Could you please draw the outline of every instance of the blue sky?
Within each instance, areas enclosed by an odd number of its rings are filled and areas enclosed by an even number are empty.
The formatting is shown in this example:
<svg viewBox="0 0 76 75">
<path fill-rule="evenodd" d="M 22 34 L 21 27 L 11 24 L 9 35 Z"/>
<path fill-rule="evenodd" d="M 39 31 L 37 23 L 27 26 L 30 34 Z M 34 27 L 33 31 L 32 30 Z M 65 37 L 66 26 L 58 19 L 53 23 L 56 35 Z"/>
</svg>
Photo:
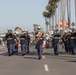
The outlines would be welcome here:
<svg viewBox="0 0 76 75">
<path fill-rule="evenodd" d="M 42 26 L 43 28 L 44 24 L 44 21 L 45 23 L 43 16 L 42 17 L 42 13 L 45 9 L 46 4 L 47 6 L 48 0 L 0 0 L 0 32 L 4 32 L 9 28 L 13 29 L 17 26 L 21 27 L 22 29 L 26 29 L 30 31 L 34 30 L 33 29 L 33 24 L 38 24 Z"/>
<path fill-rule="evenodd" d="M 37 24 L 42 25 L 40 26 L 44 28 L 45 31 L 45 21 L 43 16 L 42 13 L 45 9 L 46 5 L 48 4 L 48 0 L 0 0 L 0 32 L 6 32 L 8 28 L 9 30 L 9 28 L 13 29 L 17 26 L 21 27 L 23 29 L 27 29 L 29 31 L 33 31 L 33 24 Z"/>
</svg>

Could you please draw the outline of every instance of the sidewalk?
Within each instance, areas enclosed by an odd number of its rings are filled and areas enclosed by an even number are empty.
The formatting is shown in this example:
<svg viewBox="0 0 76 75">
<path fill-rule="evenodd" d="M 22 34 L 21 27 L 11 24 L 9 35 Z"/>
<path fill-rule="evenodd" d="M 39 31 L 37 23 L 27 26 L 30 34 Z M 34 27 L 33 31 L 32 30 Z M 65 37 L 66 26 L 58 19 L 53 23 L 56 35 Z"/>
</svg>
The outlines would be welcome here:
<svg viewBox="0 0 76 75">
<path fill-rule="evenodd" d="M 7 50 L 7 47 L 2 45 L 0 45 L 0 52 L 3 51 Z"/>
</svg>

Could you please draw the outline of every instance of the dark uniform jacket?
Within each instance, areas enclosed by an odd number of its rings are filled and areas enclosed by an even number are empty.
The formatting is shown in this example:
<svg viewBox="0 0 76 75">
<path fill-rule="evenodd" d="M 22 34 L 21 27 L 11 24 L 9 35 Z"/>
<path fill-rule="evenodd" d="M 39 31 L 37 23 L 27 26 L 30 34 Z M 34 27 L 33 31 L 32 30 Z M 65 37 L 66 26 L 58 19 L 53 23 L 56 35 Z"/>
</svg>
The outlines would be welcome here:
<svg viewBox="0 0 76 75">
<path fill-rule="evenodd" d="M 72 34 L 71 34 L 69 39 L 70 43 L 74 43 L 75 41 L 75 37 L 73 32 Z"/>
<path fill-rule="evenodd" d="M 20 36 L 20 44 L 27 44 L 27 38 L 24 34 Z"/>
<path fill-rule="evenodd" d="M 15 38 L 13 34 L 11 33 L 7 33 L 5 37 L 6 41 L 7 39 L 7 44 L 14 44 L 15 42 L 14 38 L 15 40 Z"/>
<path fill-rule="evenodd" d="M 52 42 L 54 43 L 52 44 L 56 43 L 60 42 L 59 41 L 60 34 L 59 33 L 55 33 L 57 34 L 54 34 Z"/>
<path fill-rule="evenodd" d="M 42 45 L 43 43 L 44 38 L 43 37 L 43 33 L 41 31 L 42 34 L 40 38 L 39 36 L 39 40 L 38 40 L 36 45 Z M 38 34 L 37 32 L 36 36 Z"/>
</svg>

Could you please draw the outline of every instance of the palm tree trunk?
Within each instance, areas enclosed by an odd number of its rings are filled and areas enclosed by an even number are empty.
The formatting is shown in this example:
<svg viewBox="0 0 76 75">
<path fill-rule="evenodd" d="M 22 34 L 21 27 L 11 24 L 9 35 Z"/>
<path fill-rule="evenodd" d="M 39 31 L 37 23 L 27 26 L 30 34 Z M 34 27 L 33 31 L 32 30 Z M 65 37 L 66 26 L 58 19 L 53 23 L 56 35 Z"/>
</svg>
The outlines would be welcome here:
<svg viewBox="0 0 76 75">
<path fill-rule="evenodd" d="M 54 25 L 54 31 L 55 29 L 55 15 L 53 15 L 54 19 L 53 17 Z"/>
<path fill-rule="evenodd" d="M 52 17 L 52 31 L 54 31 L 54 14 Z"/>
<path fill-rule="evenodd" d="M 63 11 L 62 6 L 62 0 L 60 2 L 60 20 L 62 20 L 62 9 Z"/>
<path fill-rule="evenodd" d="M 58 3 L 58 15 L 57 13 L 58 19 L 58 29 L 60 29 L 60 24 L 59 26 L 60 17 L 59 19 L 60 13 L 59 15 L 60 9 L 60 3 Z"/>
<path fill-rule="evenodd" d="M 57 15 L 57 11 L 56 9 L 55 18 L 55 26 L 56 26 L 58 18 Z"/>
<path fill-rule="evenodd" d="M 51 16 L 49 19 L 49 29 L 51 32 Z"/>
<path fill-rule="evenodd" d="M 46 34 L 48 31 L 48 26 L 47 21 L 48 23 L 47 18 L 48 17 L 45 17 L 45 21 L 46 29 Z"/>
<path fill-rule="evenodd" d="M 75 1 L 75 29 L 76 27 L 76 0 Z"/>
<path fill-rule="evenodd" d="M 67 0 L 67 8 L 68 20 L 68 26 L 71 27 L 71 0 Z"/>
</svg>

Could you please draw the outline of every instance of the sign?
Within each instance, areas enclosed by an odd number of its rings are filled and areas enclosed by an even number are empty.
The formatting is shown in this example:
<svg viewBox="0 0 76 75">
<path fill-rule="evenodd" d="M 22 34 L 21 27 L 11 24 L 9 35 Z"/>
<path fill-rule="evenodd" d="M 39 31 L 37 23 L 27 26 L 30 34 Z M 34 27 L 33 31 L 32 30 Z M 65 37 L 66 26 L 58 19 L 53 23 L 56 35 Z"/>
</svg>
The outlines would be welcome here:
<svg viewBox="0 0 76 75">
<path fill-rule="evenodd" d="M 60 27 L 61 28 L 67 28 L 67 21 L 65 20 L 61 20 L 59 21 Z"/>
</svg>

